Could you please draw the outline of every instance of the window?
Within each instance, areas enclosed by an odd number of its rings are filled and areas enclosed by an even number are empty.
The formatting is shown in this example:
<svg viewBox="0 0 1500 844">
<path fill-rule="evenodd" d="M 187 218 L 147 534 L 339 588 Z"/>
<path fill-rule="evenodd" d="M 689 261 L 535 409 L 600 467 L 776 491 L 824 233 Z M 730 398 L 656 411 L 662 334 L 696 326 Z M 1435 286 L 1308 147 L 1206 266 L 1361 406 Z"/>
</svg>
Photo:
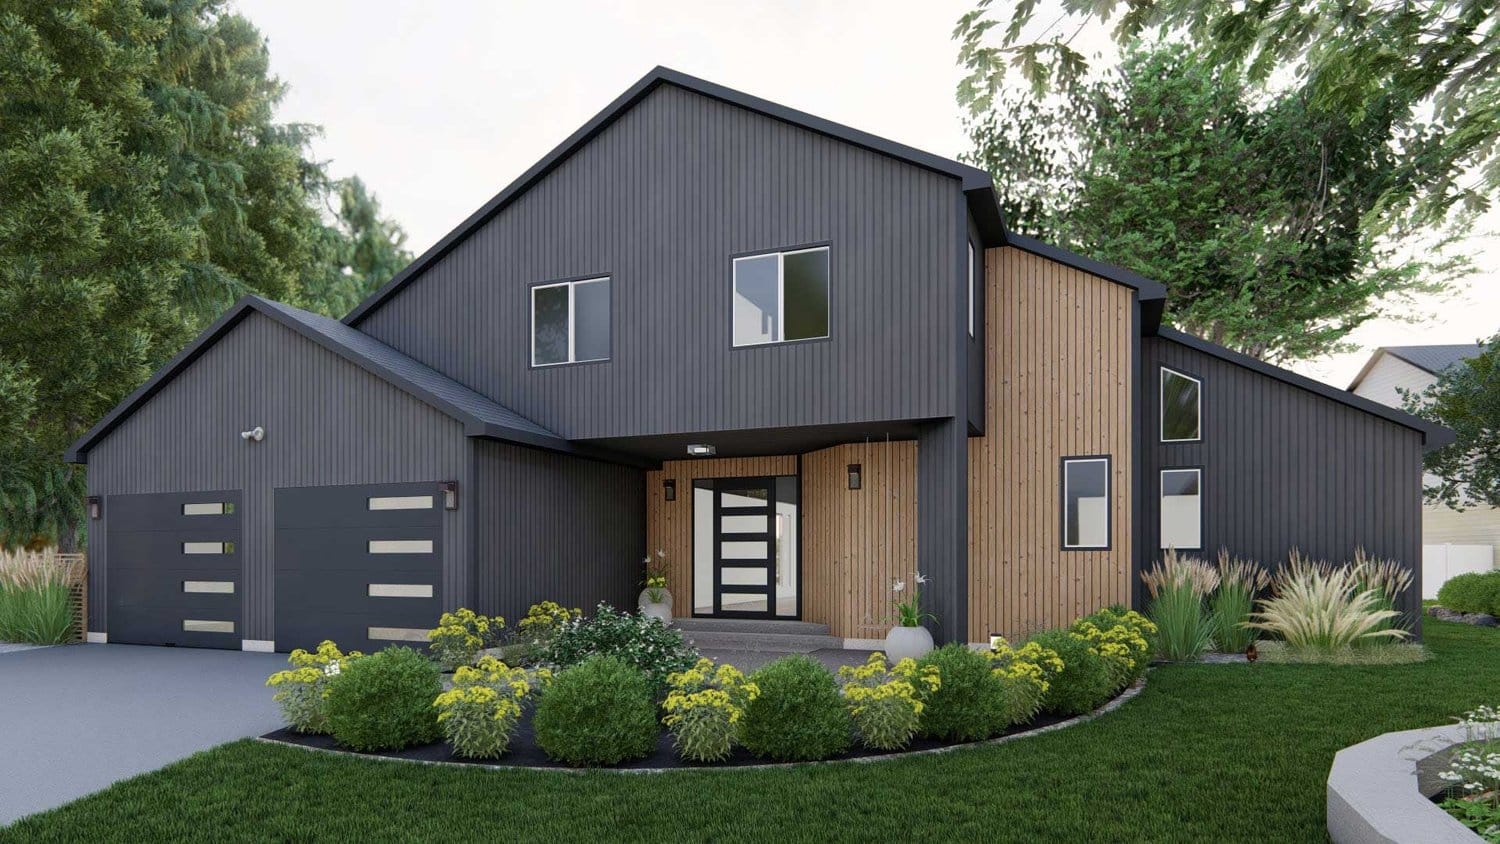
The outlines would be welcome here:
<svg viewBox="0 0 1500 844">
<path fill-rule="evenodd" d="M 801 250 L 764 254 L 733 259 L 733 342 L 736 347 L 829 337 L 830 268 L 828 246 Z"/>
<path fill-rule="evenodd" d="M 371 497 L 367 498 L 367 509 L 371 511 L 423 509 L 433 509 L 433 496 L 413 496 Z"/>
<path fill-rule="evenodd" d="M 187 516 L 206 515 L 223 515 L 234 514 L 233 503 L 215 502 L 201 502 L 199 503 L 183 503 L 182 508 L 182 514 Z"/>
<path fill-rule="evenodd" d="M 976 283 L 975 274 L 976 270 L 975 259 L 975 251 L 973 243 L 969 241 L 968 246 L 968 334 L 972 339 L 975 335 L 976 330 L 975 325 L 975 291 Z"/>
<path fill-rule="evenodd" d="M 1201 549 L 1201 469 L 1169 469 L 1161 471 L 1160 534 L 1160 548 L 1182 550 Z"/>
<path fill-rule="evenodd" d="M 433 540 L 369 540 L 367 544 L 367 552 L 371 554 L 428 554 L 433 553 Z"/>
<path fill-rule="evenodd" d="M 1063 462 L 1063 547 L 1069 549 L 1108 548 L 1110 528 L 1109 520 L 1109 457 L 1091 457 L 1087 458 L 1065 458 Z"/>
<path fill-rule="evenodd" d="M 610 281 L 608 277 L 540 285 L 532 287 L 532 364 L 538 366 L 606 360 L 610 357 Z"/>
<path fill-rule="evenodd" d="M 1201 439 L 1201 381 L 1185 374 L 1163 367 L 1161 371 L 1161 438 L 1163 442 L 1186 441 L 1196 441 Z"/>
</svg>

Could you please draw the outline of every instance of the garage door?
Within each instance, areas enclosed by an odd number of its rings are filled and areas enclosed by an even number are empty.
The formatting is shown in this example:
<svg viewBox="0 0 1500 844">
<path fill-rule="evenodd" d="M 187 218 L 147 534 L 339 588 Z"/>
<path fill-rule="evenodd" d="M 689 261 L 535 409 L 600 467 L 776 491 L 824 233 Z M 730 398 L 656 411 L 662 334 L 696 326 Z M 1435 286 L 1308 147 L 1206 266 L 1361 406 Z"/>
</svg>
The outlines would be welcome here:
<svg viewBox="0 0 1500 844">
<path fill-rule="evenodd" d="M 242 562 L 241 545 L 241 497 L 238 491 L 125 495 L 112 495 L 106 499 L 107 629 L 111 643 L 170 645 L 239 649 L 241 645 Z"/>
<path fill-rule="evenodd" d="M 275 642 L 278 650 L 315 647 L 322 639 L 333 639 L 343 648 L 369 651 L 395 643 L 423 644 L 441 612 L 441 533 L 443 497 L 437 483 L 285 488 L 275 490 Z"/>
</svg>

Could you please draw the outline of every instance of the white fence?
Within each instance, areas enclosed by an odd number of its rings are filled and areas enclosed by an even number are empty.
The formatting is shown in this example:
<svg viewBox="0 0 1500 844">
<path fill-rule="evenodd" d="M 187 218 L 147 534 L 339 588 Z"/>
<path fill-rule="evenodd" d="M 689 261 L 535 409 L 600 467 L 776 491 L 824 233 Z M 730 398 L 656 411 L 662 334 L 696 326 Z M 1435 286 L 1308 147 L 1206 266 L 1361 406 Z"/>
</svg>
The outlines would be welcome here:
<svg viewBox="0 0 1500 844">
<path fill-rule="evenodd" d="M 1424 599 L 1436 599 L 1439 588 L 1449 579 L 1463 573 L 1488 571 L 1494 568 L 1494 545 L 1470 545 L 1442 544 L 1423 546 L 1422 586 Z"/>
</svg>

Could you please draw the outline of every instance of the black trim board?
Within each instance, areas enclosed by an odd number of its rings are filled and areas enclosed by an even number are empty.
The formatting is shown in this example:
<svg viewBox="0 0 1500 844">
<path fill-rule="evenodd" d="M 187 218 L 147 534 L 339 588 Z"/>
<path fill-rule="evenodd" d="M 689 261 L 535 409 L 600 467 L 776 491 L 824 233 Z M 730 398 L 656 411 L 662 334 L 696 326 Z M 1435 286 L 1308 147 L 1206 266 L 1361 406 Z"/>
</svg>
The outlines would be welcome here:
<svg viewBox="0 0 1500 844">
<path fill-rule="evenodd" d="M 1397 409 L 1284 369 L 1172 328 L 1163 327 L 1158 330 L 1158 336 L 1220 359 L 1256 372 L 1353 408 L 1385 419 L 1423 434 L 1425 449 L 1432 450 L 1455 442 L 1456 434 L 1450 429 Z"/>
</svg>

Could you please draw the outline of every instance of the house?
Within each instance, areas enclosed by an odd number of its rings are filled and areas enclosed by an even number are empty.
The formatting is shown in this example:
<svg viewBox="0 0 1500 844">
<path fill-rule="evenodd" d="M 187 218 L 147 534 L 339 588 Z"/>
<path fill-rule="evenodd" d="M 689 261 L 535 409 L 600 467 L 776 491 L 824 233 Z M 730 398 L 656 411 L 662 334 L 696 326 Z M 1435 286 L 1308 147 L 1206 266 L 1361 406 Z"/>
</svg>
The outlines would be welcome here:
<svg viewBox="0 0 1500 844">
<path fill-rule="evenodd" d="M 1163 326 L 1164 285 L 1007 231 L 988 173 L 667 69 L 654 70 L 339 322 L 252 297 L 242 300 L 72 446 L 67 459 L 88 464 L 91 640 L 284 650 L 332 637 L 348 648 L 422 639 L 441 609 L 462 605 L 513 619 L 535 600 L 634 605 L 646 552 L 664 551 L 677 615 L 822 625 L 849 645 L 872 644 L 891 626 L 891 580 L 924 573 L 923 597 L 939 640 L 976 641 L 1063 623 L 1104 605 L 1137 601 L 1138 572 L 1170 547 L 1280 559 L 1294 546 L 1314 555 L 1345 558 L 1356 547 L 1406 562 L 1419 557 L 1421 454 L 1451 437 L 1430 423 Z"/>
<path fill-rule="evenodd" d="M 1435 598 L 1439 586 L 1449 577 L 1463 572 L 1491 570 L 1500 564 L 1500 509 L 1481 505 L 1467 507 L 1462 511 L 1440 504 L 1426 503 L 1422 511 L 1424 546 L 1424 597 Z M 1478 344 L 1433 345 L 1381 347 L 1374 352 L 1348 388 L 1350 392 L 1393 407 L 1404 407 L 1406 393 L 1418 395 L 1433 385 L 1441 374 L 1480 354 L 1484 347 Z M 1427 479 L 1428 484 L 1436 483 L 1436 479 Z"/>
</svg>

